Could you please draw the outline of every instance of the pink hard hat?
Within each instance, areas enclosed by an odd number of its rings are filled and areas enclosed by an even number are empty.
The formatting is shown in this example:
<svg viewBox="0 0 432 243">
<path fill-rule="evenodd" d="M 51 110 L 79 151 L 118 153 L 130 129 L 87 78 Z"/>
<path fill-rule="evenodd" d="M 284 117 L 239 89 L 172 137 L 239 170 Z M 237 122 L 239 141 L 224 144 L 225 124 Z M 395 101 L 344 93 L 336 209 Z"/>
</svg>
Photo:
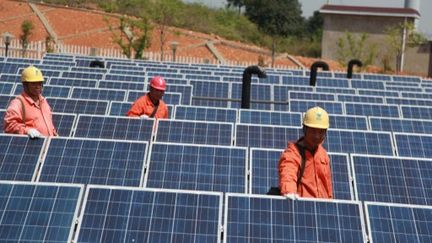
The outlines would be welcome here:
<svg viewBox="0 0 432 243">
<path fill-rule="evenodd" d="M 156 76 L 152 78 L 150 82 L 150 86 L 155 89 L 163 91 L 167 90 L 166 89 L 166 81 L 160 76 Z"/>
</svg>

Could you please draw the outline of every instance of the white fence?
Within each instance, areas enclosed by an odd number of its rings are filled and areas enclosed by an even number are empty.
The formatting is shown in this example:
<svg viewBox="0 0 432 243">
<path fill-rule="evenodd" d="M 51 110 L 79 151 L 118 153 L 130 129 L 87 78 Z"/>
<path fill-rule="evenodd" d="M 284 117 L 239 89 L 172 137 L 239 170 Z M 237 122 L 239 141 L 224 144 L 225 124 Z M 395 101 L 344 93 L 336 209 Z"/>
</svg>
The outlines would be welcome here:
<svg viewBox="0 0 432 243">
<path fill-rule="evenodd" d="M 78 55 L 89 56 L 96 56 L 114 58 L 120 58 L 124 59 L 127 58 L 120 49 L 112 48 L 95 48 L 83 46 L 58 44 L 60 45 L 52 45 L 52 49 L 53 53 Z M 25 50 L 24 50 L 19 40 L 15 39 L 9 44 L 7 56 L 11 57 L 24 58 L 42 59 L 46 52 L 46 45 L 44 41 L 30 42 Z M 175 55 L 175 62 L 182 63 L 191 63 L 196 64 L 200 63 L 213 64 L 220 64 L 214 59 L 210 59 L 187 56 L 181 56 Z M 154 61 L 174 61 L 172 54 L 164 54 L 162 59 L 159 52 L 144 52 L 144 59 Z M 241 66 L 245 66 L 256 65 L 256 62 L 241 62 L 228 60 L 222 65 Z M 6 56 L 5 44 L 0 37 L 0 56 Z M 300 67 L 294 66 L 277 65 L 273 68 L 284 69 L 297 69 Z"/>
</svg>

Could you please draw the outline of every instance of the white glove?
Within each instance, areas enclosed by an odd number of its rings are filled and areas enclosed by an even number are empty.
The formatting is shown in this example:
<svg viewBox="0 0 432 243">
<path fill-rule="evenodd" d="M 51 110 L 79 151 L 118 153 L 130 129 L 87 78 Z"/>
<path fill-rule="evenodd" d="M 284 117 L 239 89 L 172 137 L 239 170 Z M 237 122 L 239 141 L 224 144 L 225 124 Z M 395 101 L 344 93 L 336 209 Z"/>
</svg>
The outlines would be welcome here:
<svg viewBox="0 0 432 243">
<path fill-rule="evenodd" d="M 38 138 L 42 137 L 41 133 L 36 129 L 32 128 L 30 129 L 29 129 L 27 133 L 30 138 Z"/>
<path fill-rule="evenodd" d="M 289 199 L 294 200 L 295 200 L 299 199 L 299 195 L 296 193 L 288 193 L 283 196 Z"/>
<path fill-rule="evenodd" d="M 144 114 L 139 117 L 142 119 L 149 118 L 149 116 Z"/>
</svg>

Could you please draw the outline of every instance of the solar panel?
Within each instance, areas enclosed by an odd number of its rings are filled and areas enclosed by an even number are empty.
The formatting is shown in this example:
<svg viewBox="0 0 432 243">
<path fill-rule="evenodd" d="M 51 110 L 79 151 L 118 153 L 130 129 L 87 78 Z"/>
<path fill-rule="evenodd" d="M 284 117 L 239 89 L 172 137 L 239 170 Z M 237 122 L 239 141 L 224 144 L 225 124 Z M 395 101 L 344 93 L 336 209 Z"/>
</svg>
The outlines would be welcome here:
<svg viewBox="0 0 432 243">
<path fill-rule="evenodd" d="M 63 138 L 60 137 L 51 139 L 46 153 L 44 157 L 38 181 L 89 184 L 115 185 L 124 186 L 140 186 L 144 171 L 144 161 L 146 157 L 147 147 L 147 142 L 121 141 L 80 138 Z"/>
<path fill-rule="evenodd" d="M 186 79 L 193 80 L 198 80 L 215 81 L 221 81 L 221 78 L 217 76 L 200 75 L 196 74 L 186 74 L 185 77 Z"/>
<path fill-rule="evenodd" d="M 395 138 L 395 144 L 398 156 L 415 157 L 428 158 L 432 158 L 432 135 L 425 135 L 416 134 L 400 133 L 394 132 L 393 134 Z M 430 130 L 429 133 L 430 134 Z"/>
<path fill-rule="evenodd" d="M 220 242 L 222 210 L 222 193 L 208 192 L 191 192 L 172 190 L 154 189 L 132 189 L 116 187 L 112 188 L 90 185 L 85 198 L 82 219 L 78 226 L 75 242 L 193 242 Z"/>
<path fill-rule="evenodd" d="M 408 87 L 404 85 L 400 85 L 386 84 L 386 90 L 395 91 L 401 91 L 416 92 L 420 92 L 418 93 L 424 92 L 424 89 L 420 87 Z"/>
<path fill-rule="evenodd" d="M 432 207 L 408 205 L 366 202 L 365 207 L 367 218 L 367 222 L 370 241 L 371 242 L 432 242 L 431 227 L 432 229 Z"/>
<path fill-rule="evenodd" d="M 250 184 L 249 186 L 252 194 L 266 194 L 271 187 L 279 187 L 278 177 L 279 179 L 278 170 L 278 163 L 283 150 L 277 149 L 270 149 L 250 148 Z M 354 200 L 351 184 L 351 174 L 349 168 L 348 154 L 333 153 L 329 153 L 331 163 L 333 190 L 334 198 L 339 199 Z"/>
<path fill-rule="evenodd" d="M 86 88 L 74 87 L 72 90 L 71 98 L 88 99 L 104 100 L 113 101 L 111 100 L 118 101 L 125 101 L 126 91 L 122 90 L 114 89 L 104 89 L 100 88 L 96 89 L 90 88 Z"/>
<path fill-rule="evenodd" d="M 14 84 L 12 83 L 2 83 L 4 82 L 0 83 L 0 94 L 3 94 L 8 95 L 12 93 L 12 89 L 14 88 Z"/>
<path fill-rule="evenodd" d="M 399 98 L 401 97 L 396 98 L 390 97 L 386 97 L 385 101 L 389 104 L 405 105 L 420 106 L 432 106 L 432 101 L 431 99 L 427 99 L 409 98 Z"/>
<path fill-rule="evenodd" d="M 144 91 L 145 87 L 145 83 L 135 82 L 122 82 L 110 81 L 100 80 L 98 84 L 98 88 L 102 88 L 126 90 L 137 90 Z"/>
<path fill-rule="evenodd" d="M 102 79 L 104 74 L 100 73 L 92 72 L 84 73 L 86 72 L 63 72 L 62 75 L 62 77 L 66 78 L 70 78 L 87 79 L 100 80 Z"/>
<path fill-rule="evenodd" d="M 162 98 L 163 101 L 167 104 L 177 105 L 181 103 L 182 96 L 181 93 L 167 92 L 165 92 L 163 97 Z M 140 91 L 129 90 L 128 92 L 126 101 L 133 102 L 135 101 L 142 96 L 146 94 L 146 92 Z"/>
<path fill-rule="evenodd" d="M 421 78 L 414 76 L 404 76 L 394 75 L 393 78 L 394 81 L 401 81 L 406 83 L 407 82 L 419 83 L 421 82 Z"/>
<path fill-rule="evenodd" d="M 108 107 L 109 103 L 108 101 L 88 100 L 83 99 L 61 98 L 52 98 L 48 97 L 47 100 L 51 107 L 54 112 L 70 113 L 87 114 L 106 114 Z"/>
<path fill-rule="evenodd" d="M 106 73 L 104 80 L 111 81 L 115 81 L 119 82 L 123 81 L 130 82 L 134 82 L 145 83 L 145 76 L 139 75 L 140 76 L 134 75 L 116 74 L 108 73 L 107 75 Z"/>
<path fill-rule="evenodd" d="M 384 103 L 384 98 L 380 96 L 372 96 L 360 95 L 341 94 L 337 95 L 337 101 L 348 102 L 367 103 L 369 104 L 373 103 L 382 104 Z"/>
<path fill-rule="evenodd" d="M 20 83 L 21 81 L 21 75 L 14 74 L 10 74 L 2 73 L 0 76 L 0 81 L 15 83 Z M 1 66 L 1 62 L 0 64 Z"/>
<path fill-rule="evenodd" d="M 182 120 L 208 121 L 212 121 L 229 122 L 235 123 L 237 120 L 237 110 L 235 109 L 224 108 L 202 107 L 187 106 L 177 105 L 175 112 L 175 119 Z"/>
<path fill-rule="evenodd" d="M 95 88 L 97 85 L 97 80 L 85 79 L 67 78 L 53 77 L 52 79 L 51 77 L 48 83 L 50 85 L 68 86 L 71 87 L 90 87 Z"/>
<path fill-rule="evenodd" d="M 352 163 L 356 193 L 356 200 L 416 204 L 427 205 L 432 205 L 432 190 L 430 186 L 432 182 L 432 169 L 429 167 L 432 161 L 428 159 L 391 157 L 359 155 L 352 155 Z"/>
<path fill-rule="evenodd" d="M 0 134 L 0 180 L 31 181 L 35 179 L 36 169 L 45 143 L 45 139 L 29 139 L 28 136 L 7 134 Z"/>
<path fill-rule="evenodd" d="M 152 137 L 152 133 L 154 125 L 154 119 L 143 119 L 127 117 L 101 116 L 89 115 L 79 115 L 74 133 L 74 137 L 95 138 L 115 139 L 130 140 L 149 141 Z"/>
<path fill-rule="evenodd" d="M 0 239 L 5 242 L 71 242 L 75 222 L 78 212 L 78 208 L 82 195 L 83 187 L 76 185 L 57 185 L 44 183 L 32 184 L 28 183 L 6 182 L 0 182 L 0 215 L 3 215 L 0 219 L 1 230 L 0 231 Z"/>
<path fill-rule="evenodd" d="M 336 200 L 320 200 L 304 199 L 293 201 L 280 197 L 273 197 L 257 195 L 251 195 L 227 193 L 225 202 L 224 242 L 250 242 L 254 241 L 267 242 L 366 242 L 366 237 L 361 206 L 361 202 Z"/>
<path fill-rule="evenodd" d="M 191 145 L 183 144 L 153 143 L 151 147 L 150 155 L 144 187 L 174 189 L 198 190 L 209 191 L 232 192 L 246 193 L 246 188 L 247 149 L 238 147 L 230 147 L 207 145 Z"/>
<path fill-rule="evenodd" d="M 282 84 L 292 85 L 301 86 L 305 86 L 309 85 L 309 79 L 308 77 L 298 76 L 282 76 Z"/>
<path fill-rule="evenodd" d="M 189 105 L 191 104 L 192 96 L 192 85 L 188 85 L 172 84 L 168 84 L 167 87 L 167 92 L 181 93 L 181 101 L 180 103 L 185 105 Z"/>
<path fill-rule="evenodd" d="M 57 113 L 53 113 L 53 117 L 52 117 L 54 125 L 58 132 L 59 136 L 67 136 L 65 137 L 71 136 L 72 130 L 74 127 L 76 118 L 76 114 Z"/>
<path fill-rule="evenodd" d="M 329 116 L 330 122 L 330 128 L 345 129 L 364 130 L 368 130 L 368 121 L 366 116 L 346 115 L 332 114 Z"/>
<path fill-rule="evenodd" d="M 253 109 L 273 110 L 271 108 L 271 103 L 265 102 L 266 103 L 260 102 L 257 101 L 272 101 L 273 99 L 271 91 L 272 90 L 272 86 L 267 84 L 252 84 L 251 86 L 250 93 L 250 97 L 251 101 L 255 101 L 256 102 L 251 102 L 251 105 Z M 231 98 L 234 99 L 241 99 L 242 97 L 242 84 L 240 83 L 231 83 Z M 231 102 L 231 108 L 238 108 L 242 107 L 240 102 Z"/>
<path fill-rule="evenodd" d="M 430 107 L 418 106 L 404 105 L 400 105 L 400 106 L 402 113 L 402 117 L 405 118 L 423 119 L 428 120 L 432 120 L 432 108 Z"/>
<path fill-rule="evenodd" d="M 432 130 L 432 121 L 416 119 L 389 118 L 373 117 L 369 117 L 369 120 L 372 130 L 381 131 L 397 132 L 412 133 L 418 133 L 429 134 Z"/>
<path fill-rule="evenodd" d="M 393 77 L 389 75 L 377 74 L 365 74 L 367 73 L 363 74 L 363 79 L 368 80 L 377 80 L 390 81 L 392 78 Z"/>
<path fill-rule="evenodd" d="M 68 98 L 70 93 L 71 89 L 70 87 L 58 86 L 44 85 L 43 88 L 42 94 L 46 97 L 59 97 Z M 16 84 L 16 87 L 14 93 L 16 95 L 22 94 L 23 88 L 22 84 Z"/>
<path fill-rule="evenodd" d="M 286 147 L 288 141 L 297 140 L 303 133 L 301 128 L 297 127 L 289 127 L 270 125 L 256 125 L 240 124 L 236 124 L 236 130 L 235 145 L 238 146 L 249 147 L 272 148 L 278 148 L 282 149 Z"/>
<path fill-rule="evenodd" d="M 233 133 L 233 124 L 231 123 L 220 122 L 198 121 L 170 120 L 158 120 L 157 126 L 156 137 L 155 141 L 162 142 L 190 143 L 197 144 L 229 145 L 232 145 Z"/>
<path fill-rule="evenodd" d="M 336 99 L 334 94 L 324 93 L 311 92 L 307 92 L 303 91 L 304 92 L 296 91 L 289 91 L 288 93 L 289 95 L 288 96 L 290 100 L 314 100 L 331 101 L 335 101 Z"/>
<path fill-rule="evenodd" d="M 428 93 L 416 92 L 401 92 L 401 97 L 409 98 L 413 98 L 428 99 L 432 99 L 432 94 Z"/>
<path fill-rule="evenodd" d="M 347 79 L 334 78 L 322 77 L 318 77 L 316 83 L 317 87 L 329 87 L 346 88 L 350 88 L 349 80 Z M 309 84 L 309 80 L 310 78 L 308 76 L 307 80 L 308 80 L 307 84 Z"/>
<path fill-rule="evenodd" d="M 102 73 L 106 73 L 108 70 L 104 68 L 101 68 L 97 67 L 99 68 L 89 67 L 82 67 L 80 64 L 80 67 L 70 67 L 70 71 L 77 72 L 93 72 Z M 87 66 L 89 66 L 88 64 Z M 90 65 L 90 62 L 89 63 Z"/>
<path fill-rule="evenodd" d="M 390 117 L 400 117 L 399 112 L 399 107 L 396 105 L 374 104 L 351 103 L 346 102 L 345 105 L 346 114 L 355 115 L 369 116 Z"/>
<path fill-rule="evenodd" d="M 240 123 L 251 124 L 263 124 L 272 125 L 293 126 L 300 126 L 302 119 L 302 114 L 294 112 L 287 112 L 265 111 L 252 110 L 240 109 L 239 119 Z"/>
<path fill-rule="evenodd" d="M 326 87 L 315 87 L 315 91 L 318 92 L 328 93 L 341 94 L 356 94 L 356 89 L 350 88 L 344 88 Z"/>
<path fill-rule="evenodd" d="M 361 131 L 349 130 L 329 129 L 326 136 L 326 140 L 324 143 L 324 147 L 326 147 L 328 152 L 353 153 L 369 154 L 386 155 L 394 155 L 392 139 L 391 138 L 391 133 L 387 132 L 377 132 Z"/>
<path fill-rule="evenodd" d="M 379 96 L 388 97 L 400 97 L 400 92 L 396 91 L 385 91 L 381 90 L 363 89 L 358 89 L 358 94 L 361 95 Z"/>
<path fill-rule="evenodd" d="M 224 100 L 215 100 L 212 98 L 220 98 L 229 99 L 229 83 L 218 82 L 196 81 L 190 81 L 190 83 L 193 87 L 192 105 L 198 106 L 221 107 L 228 107 L 228 101 Z"/>
<path fill-rule="evenodd" d="M 361 89 L 366 89 L 381 90 L 385 90 L 385 86 L 383 82 L 381 81 L 360 80 L 353 80 L 355 79 L 351 80 L 351 86 L 352 88 Z"/>
<path fill-rule="evenodd" d="M 292 112 L 304 112 L 308 110 L 310 108 L 317 106 L 319 106 L 324 109 L 330 114 L 344 114 L 343 109 L 343 103 L 341 102 L 328 101 L 302 100 L 292 100 L 292 98 L 289 102 L 289 110 Z"/>
<path fill-rule="evenodd" d="M 347 73 L 340 73 L 334 72 L 335 79 L 336 78 L 345 78 L 347 77 Z M 362 79 L 362 74 L 360 73 L 353 73 L 352 76 L 353 79 Z"/>
</svg>

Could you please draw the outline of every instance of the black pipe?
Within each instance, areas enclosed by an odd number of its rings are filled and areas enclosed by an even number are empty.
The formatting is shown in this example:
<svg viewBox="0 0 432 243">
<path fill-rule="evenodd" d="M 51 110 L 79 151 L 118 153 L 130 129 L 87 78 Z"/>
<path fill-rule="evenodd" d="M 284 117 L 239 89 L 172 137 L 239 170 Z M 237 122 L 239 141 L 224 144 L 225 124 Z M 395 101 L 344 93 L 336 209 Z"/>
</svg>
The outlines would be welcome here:
<svg viewBox="0 0 432 243">
<path fill-rule="evenodd" d="M 362 65 L 363 65 L 361 61 L 356 59 L 353 59 L 349 61 L 348 66 L 347 73 L 347 77 L 348 79 L 352 79 L 353 67 L 355 65 L 360 66 L 358 67 L 362 67 Z"/>
<path fill-rule="evenodd" d="M 311 67 L 310 78 L 310 86 L 314 86 L 316 85 L 317 71 L 317 70 L 319 67 L 328 72 L 329 68 L 328 64 L 322 61 L 317 61 L 313 63 Z"/>
<path fill-rule="evenodd" d="M 258 66 L 254 65 L 255 66 L 250 66 L 245 69 L 243 73 L 242 86 L 242 91 L 241 108 L 248 109 L 250 108 L 250 98 L 251 80 L 252 74 L 257 74 L 259 78 L 266 78 L 267 76 L 264 70 L 262 69 Z"/>
</svg>

